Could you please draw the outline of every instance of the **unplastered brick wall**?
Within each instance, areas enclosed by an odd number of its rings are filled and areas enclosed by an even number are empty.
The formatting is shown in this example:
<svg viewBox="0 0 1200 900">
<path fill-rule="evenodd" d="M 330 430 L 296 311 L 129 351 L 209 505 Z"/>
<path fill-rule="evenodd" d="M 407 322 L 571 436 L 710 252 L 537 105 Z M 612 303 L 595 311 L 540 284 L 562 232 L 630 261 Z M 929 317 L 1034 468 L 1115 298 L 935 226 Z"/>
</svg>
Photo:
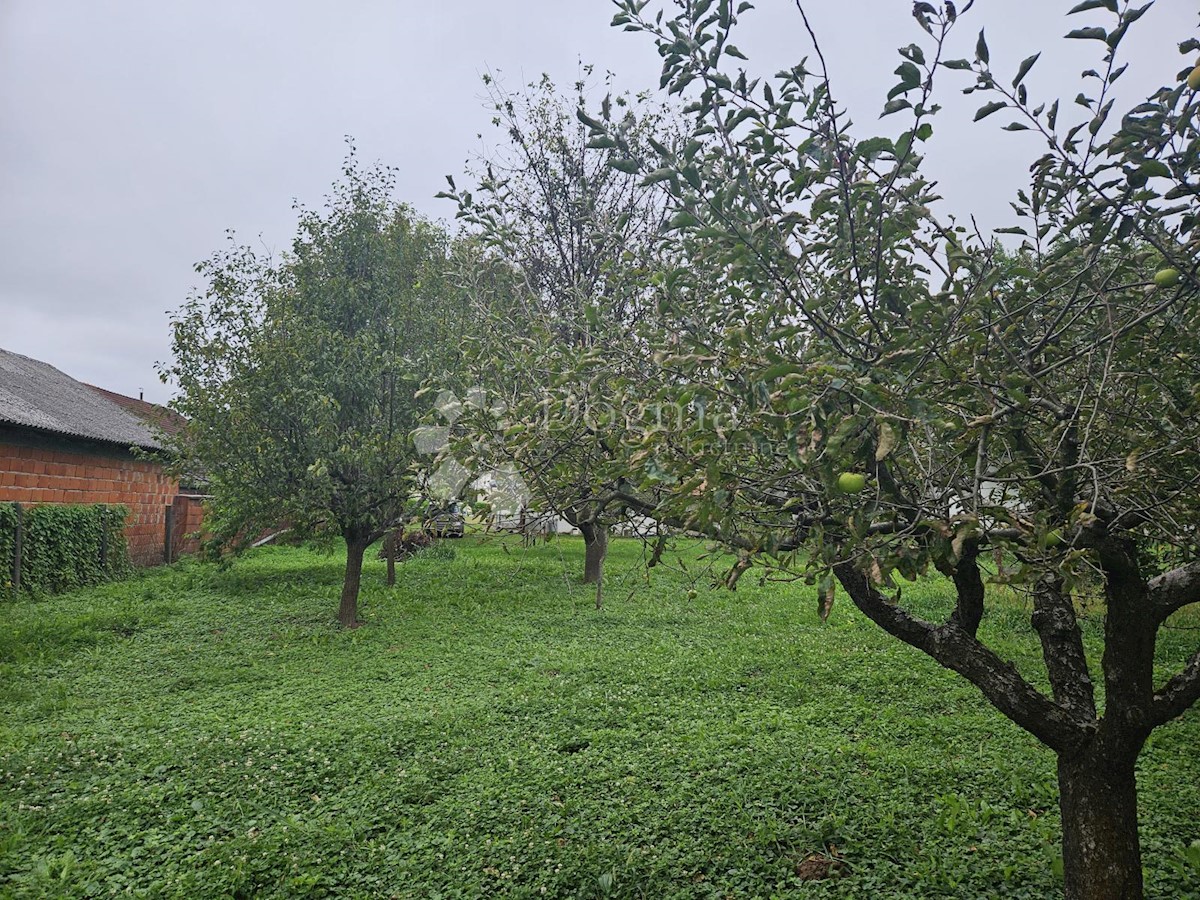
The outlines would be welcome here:
<svg viewBox="0 0 1200 900">
<path fill-rule="evenodd" d="M 137 458 L 116 448 L 108 451 L 101 445 L 73 448 L 65 441 L 60 445 L 50 442 L 11 443 L 0 441 L 0 500 L 24 503 L 123 504 L 130 510 L 125 530 L 132 562 L 136 565 L 153 565 L 163 562 L 166 508 L 178 492 L 177 481 L 165 475 L 159 463 Z"/>
<path fill-rule="evenodd" d="M 181 493 L 174 498 L 173 543 L 172 559 L 176 559 L 181 555 L 198 553 L 201 548 L 204 503 L 208 499 L 207 495 Z"/>
</svg>

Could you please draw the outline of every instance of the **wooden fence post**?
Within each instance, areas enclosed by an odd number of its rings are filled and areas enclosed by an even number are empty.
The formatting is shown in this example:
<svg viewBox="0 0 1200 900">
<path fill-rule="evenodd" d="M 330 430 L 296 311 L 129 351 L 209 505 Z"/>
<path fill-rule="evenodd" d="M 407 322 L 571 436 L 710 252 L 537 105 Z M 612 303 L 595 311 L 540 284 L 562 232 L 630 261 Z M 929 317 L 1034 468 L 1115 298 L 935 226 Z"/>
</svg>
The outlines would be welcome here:
<svg viewBox="0 0 1200 900">
<path fill-rule="evenodd" d="M 16 518 L 16 524 L 14 542 L 12 568 L 12 585 L 14 595 L 19 593 L 21 585 L 21 565 L 23 553 L 23 508 L 20 503 L 14 503 Z"/>
<path fill-rule="evenodd" d="M 164 562 L 168 564 L 172 562 L 172 558 L 174 523 L 174 509 L 173 504 L 165 506 L 164 527 Z"/>
<path fill-rule="evenodd" d="M 101 509 L 100 563 L 100 567 L 103 574 L 107 577 L 108 571 L 108 534 L 109 522 L 111 515 L 111 508 L 104 505 Z"/>
</svg>

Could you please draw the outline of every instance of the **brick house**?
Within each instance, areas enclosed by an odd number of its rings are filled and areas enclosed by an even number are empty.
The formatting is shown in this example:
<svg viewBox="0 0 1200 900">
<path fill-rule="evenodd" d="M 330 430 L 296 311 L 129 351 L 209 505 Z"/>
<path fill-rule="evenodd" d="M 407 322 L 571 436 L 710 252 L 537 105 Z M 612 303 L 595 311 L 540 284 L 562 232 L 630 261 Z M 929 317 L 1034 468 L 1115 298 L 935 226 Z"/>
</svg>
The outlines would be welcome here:
<svg viewBox="0 0 1200 900">
<path fill-rule="evenodd" d="M 186 537 L 200 525 L 201 497 L 180 489 L 178 482 L 164 471 L 159 434 L 178 430 L 185 423 L 169 409 L 80 383 L 48 364 L 0 349 L 0 502 L 40 503 L 123 504 L 130 509 L 125 531 L 132 561 L 137 565 L 154 565 L 195 549 L 195 541 Z"/>
</svg>

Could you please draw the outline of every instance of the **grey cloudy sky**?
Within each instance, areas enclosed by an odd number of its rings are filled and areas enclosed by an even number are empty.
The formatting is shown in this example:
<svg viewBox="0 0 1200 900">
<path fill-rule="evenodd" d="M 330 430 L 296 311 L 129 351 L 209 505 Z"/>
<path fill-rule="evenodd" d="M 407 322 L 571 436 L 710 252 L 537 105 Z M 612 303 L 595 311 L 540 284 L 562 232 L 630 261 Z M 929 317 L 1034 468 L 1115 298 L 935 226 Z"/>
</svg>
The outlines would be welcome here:
<svg viewBox="0 0 1200 900">
<path fill-rule="evenodd" d="M 0 0 L 0 347 L 50 362 L 74 377 L 161 402 L 169 396 L 152 368 L 169 354 L 168 315 L 198 283 L 191 266 L 222 245 L 226 228 L 275 250 L 287 247 L 294 231 L 293 197 L 315 206 L 339 174 L 346 134 L 355 136 L 361 158 L 398 167 L 398 195 L 432 217 L 451 218 L 452 208 L 433 196 L 479 146 L 476 135 L 489 129 L 479 78 L 485 70 L 498 71 L 510 86 L 548 72 L 560 84 L 575 80 L 580 59 L 615 72 L 622 87 L 655 87 L 659 60 L 648 38 L 607 27 L 614 10 L 608 0 L 254 0 Z M 929 161 L 953 212 L 978 212 L 985 227 L 1006 224 L 1007 202 L 1041 147 L 1030 136 L 1000 132 L 1001 117 L 969 126 L 974 106 L 947 78 Z M 831 67 L 837 92 L 867 135 L 895 78 L 896 47 L 924 37 L 911 18 L 911 0 L 808 0 L 809 10 Z M 1036 49 L 1046 52 L 1028 80 L 1032 95 L 1075 97 L 1081 70 L 1098 64 L 1097 42 L 1058 40 L 1070 28 L 1103 20 L 1095 13 L 1065 19 L 1071 0 L 979 0 L 956 33 L 953 56 L 971 56 L 978 29 L 986 25 L 994 68 L 1007 73 Z M 1171 78 L 1185 65 L 1175 45 L 1197 31 L 1196 0 L 1159 0 L 1122 51 L 1133 64 L 1122 84 L 1126 97 Z M 751 72 L 768 74 L 810 52 L 803 27 L 791 1 L 764 0 L 744 18 L 736 43 L 751 57 Z"/>
</svg>

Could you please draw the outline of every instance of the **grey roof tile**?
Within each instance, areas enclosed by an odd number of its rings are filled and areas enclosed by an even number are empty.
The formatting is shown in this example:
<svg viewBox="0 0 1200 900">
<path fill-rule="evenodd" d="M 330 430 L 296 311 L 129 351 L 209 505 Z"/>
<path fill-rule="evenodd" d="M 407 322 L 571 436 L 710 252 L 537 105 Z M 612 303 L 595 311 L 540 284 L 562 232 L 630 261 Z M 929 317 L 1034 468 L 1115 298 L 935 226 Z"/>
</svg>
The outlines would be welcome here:
<svg viewBox="0 0 1200 900">
<path fill-rule="evenodd" d="M 158 449 L 160 444 L 151 428 L 139 418 L 82 383 L 77 381 L 50 365 L 0 348 L 0 422 L 33 428 L 53 433 L 122 445 Z"/>
</svg>

